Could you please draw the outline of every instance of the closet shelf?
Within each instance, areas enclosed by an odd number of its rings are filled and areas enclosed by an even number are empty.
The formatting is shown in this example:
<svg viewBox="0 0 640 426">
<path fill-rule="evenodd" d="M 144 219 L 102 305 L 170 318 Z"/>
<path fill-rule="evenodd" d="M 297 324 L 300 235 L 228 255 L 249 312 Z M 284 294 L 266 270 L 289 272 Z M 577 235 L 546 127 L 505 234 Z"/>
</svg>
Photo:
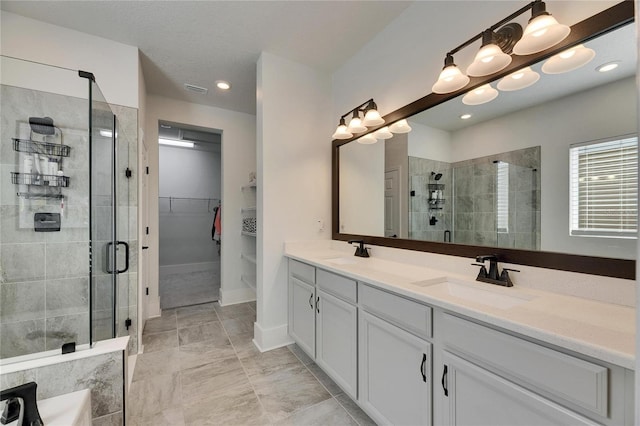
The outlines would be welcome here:
<svg viewBox="0 0 640 426">
<path fill-rule="evenodd" d="M 241 256 L 241 258 L 253 264 L 256 264 L 257 262 L 256 257 L 254 254 L 250 254 L 242 253 Z"/>
<path fill-rule="evenodd" d="M 257 210 L 257 207 L 253 206 L 254 207 L 249 207 L 241 208 L 241 212 L 243 213 L 254 212 Z"/>
<path fill-rule="evenodd" d="M 63 157 L 69 157 L 71 148 L 66 145 L 51 143 L 29 140 L 31 139 L 24 139 L 12 138 L 14 150 L 19 152 L 43 154 L 43 155 Z"/>
<path fill-rule="evenodd" d="M 248 232 L 244 231 L 241 231 L 242 235 L 248 236 L 251 237 L 255 237 L 258 235 L 255 233 Z"/>
<path fill-rule="evenodd" d="M 251 275 L 241 275 L 241 281 L 250 287 L 254 290 L 256 289 L 256 277 Z"/>
<path fill-rule="evenodd" d="M 252 183 L 241 187 L 242 190 L 251 189 L 255 189 L 256 187 L 256 183 Z"/>
</svg>

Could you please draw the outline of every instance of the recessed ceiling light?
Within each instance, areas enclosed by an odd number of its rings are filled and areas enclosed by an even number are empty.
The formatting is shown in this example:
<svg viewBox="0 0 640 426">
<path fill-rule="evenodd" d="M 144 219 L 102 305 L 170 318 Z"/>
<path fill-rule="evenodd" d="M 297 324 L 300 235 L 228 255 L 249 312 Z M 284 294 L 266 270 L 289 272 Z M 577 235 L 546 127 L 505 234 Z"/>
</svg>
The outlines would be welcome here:
<svg viewBox="0 0 640 426">
<path fill-rule="evenodd" d="M 219 89 L 224 90 L 228 90 L 231 88 L 231 84 L 229 82 L 222 80 L 218 80 L 217 82 L 216 80 L 216 85 Z"/>
<path fill-rule="evenodd" d="M 192 148 L 194 147 L 194 143 L 190 141 L 174 140 L 170 139 L 158 138 L 159 144 L 166 145 Z"/>
<path fill-rule="evenodd" d="M 613 61 L 615 62 L 611 62 L 603 64 L 595 69 L 599 72 L 607 72 L 612 70 L 618 67 L 620 63 L 619 61 Z"/>
<path fill-rule="evenodd" d="M 460 116 L 460 119 L 465 120 L 466 120 L 472 117 L 472 114 L 467 114 L 469 113 L 465 114 L 464 114 Z"/>
</svg>

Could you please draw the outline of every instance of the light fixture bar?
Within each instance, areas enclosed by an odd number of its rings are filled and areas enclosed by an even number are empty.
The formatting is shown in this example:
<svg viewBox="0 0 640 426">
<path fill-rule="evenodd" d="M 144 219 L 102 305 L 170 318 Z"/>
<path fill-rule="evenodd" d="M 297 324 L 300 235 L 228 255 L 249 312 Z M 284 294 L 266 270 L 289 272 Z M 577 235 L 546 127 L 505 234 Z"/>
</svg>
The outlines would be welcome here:
<svg viewBox="0 0 640 426">
<path fill-rule="evenodd" d="M 159 138 L 158 140 L 159 144 L 164 145 L 192 148 L 194 147 L 194 142 L 188 141 Z"/>
</svg>

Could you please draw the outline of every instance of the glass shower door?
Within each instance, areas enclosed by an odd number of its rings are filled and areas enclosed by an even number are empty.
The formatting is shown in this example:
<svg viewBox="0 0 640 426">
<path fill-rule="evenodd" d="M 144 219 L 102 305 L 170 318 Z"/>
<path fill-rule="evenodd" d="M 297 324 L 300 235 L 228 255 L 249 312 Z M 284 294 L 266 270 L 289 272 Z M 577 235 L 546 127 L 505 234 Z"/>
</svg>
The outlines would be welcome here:
<svg viewBox="0 0 640 426">
<path fill-rule="evenodd" d="M 91 324 L 92 342 L 116 337 L 117 266 L 116 261 L 116 246 L 115 199 L 116 195 L 115 180 L 115 155 L 116 123 L 115 116 L 96 83 L 91 81 L 90 144 L 90 194 L 90 272 L 92 293 L 91 298 Z"/>
</svg>

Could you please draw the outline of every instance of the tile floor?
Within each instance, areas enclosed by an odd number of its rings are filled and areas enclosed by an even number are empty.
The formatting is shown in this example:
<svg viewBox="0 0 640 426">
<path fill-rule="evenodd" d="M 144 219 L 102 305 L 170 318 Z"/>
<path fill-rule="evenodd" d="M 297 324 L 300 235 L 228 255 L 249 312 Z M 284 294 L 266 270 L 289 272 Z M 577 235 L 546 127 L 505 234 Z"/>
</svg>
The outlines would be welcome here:
<svg viewBox="0 0 640 426">
<path fill-rule="evenodd" d="M 161 271 L 159 279 L 161 306 L 162 310 L 178 307 L 217 301 L 219 296 L 220 284 L 220 260 L 218 258 L 210 269 L 195 271 L 184 273 L 167 273 Z"/>
<path fill-rule="evenodd" d="M 143 335 L 144 353 L 138 356 L 129 395 L 128 412 L 128 425 L 325 425 L 376 425 L 373 421 L 307 356 L 296 345 L 260 353 L 252 342 L 255 317 L 255 302 L 223 307 L 216 302 L 163 311 L 162 317 L 148 320 Z"/>
</svg>

